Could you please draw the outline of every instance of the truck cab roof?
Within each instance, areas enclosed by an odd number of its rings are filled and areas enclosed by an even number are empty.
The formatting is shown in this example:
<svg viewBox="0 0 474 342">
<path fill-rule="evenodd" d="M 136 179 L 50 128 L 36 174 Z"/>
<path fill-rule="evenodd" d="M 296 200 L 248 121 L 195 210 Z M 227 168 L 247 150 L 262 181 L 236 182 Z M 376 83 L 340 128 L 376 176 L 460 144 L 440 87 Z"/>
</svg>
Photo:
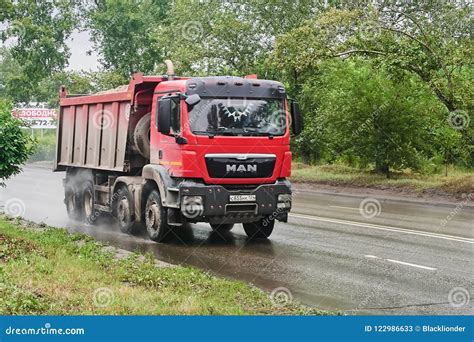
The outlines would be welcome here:
<svg viewBox="0 0 474 342">
<path fill-rule="evenodd" d="M 231 76 L 211 76 L 209 77 L 195 77 L 186 80 L 186 92 L 188 95 L 197 94 L 201 97 L 219 97 L 262 98 L 286 98 L 286 91 L 282 83 L 276 81 L 237 77 Z"/>
</svg>

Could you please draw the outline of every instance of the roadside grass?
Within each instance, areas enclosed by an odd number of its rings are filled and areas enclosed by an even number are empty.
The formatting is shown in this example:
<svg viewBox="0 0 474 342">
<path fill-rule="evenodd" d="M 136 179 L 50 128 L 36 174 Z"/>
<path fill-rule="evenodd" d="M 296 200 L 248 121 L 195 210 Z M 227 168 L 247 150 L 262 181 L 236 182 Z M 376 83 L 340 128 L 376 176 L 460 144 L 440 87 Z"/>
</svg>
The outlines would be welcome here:
<svg viewBox="0 0 474 342">
<path fill-rule="evenodd" d="M 93 315 L 97 314 L 118 315 L 232 315 L 254 314 L 290 315 L 312 315 L 331 314 L 328 312 L 306 307 L 294 302 L 273 302 L 267 293 L 242 282 L 219 278 L 194 268 L 178 266 L 158 267 L 152 255 L 142 255 L 134 253 L 124 258 L 117 258 L 115 254 L 88 236 L 80 234 L 70 234 L 66 230 L 37 225 L 27 221 L 10 218 L 0 214 L 0 314 L 7 315 L 52 314 L 57 315 Z"/>
<path fill-rule="evenodd" d="M 293 163 L 291 180 L 294 182 L 309 183 L 360 187 L 364 187 L 384 189 L 396 189 L 422 193 L 433 193 L 443 195 L 450 195 L 459 196 L 466 193 L 474 193 L 474 171 L 470 170 L 455 168 L 448 169 L 448 177 L 443 174 L 422 175 L 408 171 L 393 173 L 389 179 L 384 175 L 378 174 L 368 170 L 362 170 L 342 165 L 320 165 L 310 166 L 297 162 Z"/>
</svg>

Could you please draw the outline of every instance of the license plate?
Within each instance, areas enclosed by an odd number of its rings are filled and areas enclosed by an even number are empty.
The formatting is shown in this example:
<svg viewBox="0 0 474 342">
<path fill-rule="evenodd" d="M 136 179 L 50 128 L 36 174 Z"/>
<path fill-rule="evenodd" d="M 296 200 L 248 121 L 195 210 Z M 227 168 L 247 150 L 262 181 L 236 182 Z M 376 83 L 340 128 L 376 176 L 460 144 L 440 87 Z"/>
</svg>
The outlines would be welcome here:
<svg viewBox="0 0 474 342">
<path fill-rule="evenodd" d="M 239 202 L 252 201 L 256 201 L 256 195 L 230 195 L 229 198 L 230 202 Z"/>
</svg>

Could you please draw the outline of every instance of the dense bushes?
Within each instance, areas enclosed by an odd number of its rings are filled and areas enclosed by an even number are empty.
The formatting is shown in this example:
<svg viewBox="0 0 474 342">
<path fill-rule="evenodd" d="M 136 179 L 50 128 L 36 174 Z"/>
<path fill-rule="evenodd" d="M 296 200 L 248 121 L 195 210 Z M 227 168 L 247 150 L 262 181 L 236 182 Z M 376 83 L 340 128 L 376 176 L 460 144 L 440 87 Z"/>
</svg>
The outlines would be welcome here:
<svg viewBox="0 0 474 342">
<path fill-rule="evenodd" d="M 467 165 L 469 148 L 462 141 L 462 133 L 448 125 L 447 119 L 449 115 L 446 109 L 425 85 L 409 74 L 394 78 L 386 72 L 377 68 L 367 60 L 332 60 L 321 64 L 317 76 L 310 78 L 304 83 L 300 97 L 306 117 L 306 130 L 295 146 L 296 153 L 305 156 L 307 160 L 332 163 L 343 162 L 353 166 L 367 167 L 372 166 L 377 170 L 388 174 L 390 169 L 402 169 L 407 168 L 428 173 L 434 171 L 445 162 L 454 162 Z"/>
<path fill-rule="evenodd" d="M 30 155 L 34 152 L 36 142 L 25 132 L 21 128 L 22 123 L 20 120 L 16 119 L 11 116 L 11 107 L 7 104 L 0 101 L 0 186 L 4 186 L 4 181 L 11 176 L 21 172 L 21 165 L 25 163 Z"/>
</svg>

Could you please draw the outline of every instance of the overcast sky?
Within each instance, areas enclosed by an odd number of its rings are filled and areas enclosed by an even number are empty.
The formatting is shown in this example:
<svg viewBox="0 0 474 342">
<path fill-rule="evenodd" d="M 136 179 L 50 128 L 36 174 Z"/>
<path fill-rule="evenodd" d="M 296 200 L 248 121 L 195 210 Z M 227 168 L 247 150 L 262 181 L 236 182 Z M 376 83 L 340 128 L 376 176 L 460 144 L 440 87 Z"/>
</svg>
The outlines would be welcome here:
<svg viewBox="0 0 474 342">
<path fill-rule="evenodd" d="M 94 71 L 98 70 L 99 64 L 97 59 L 97 55 L 93 49 L 88 32 L 87 31 L 81 32 L 74 31 L 67 43 L 70 49 L 71 55 L 69 61 L 69 65 L 67 69 L 80 71 L 78 70 Z M 92 55 L 87 55 L 87 51 L 92 51 Z"/>
</svg>

